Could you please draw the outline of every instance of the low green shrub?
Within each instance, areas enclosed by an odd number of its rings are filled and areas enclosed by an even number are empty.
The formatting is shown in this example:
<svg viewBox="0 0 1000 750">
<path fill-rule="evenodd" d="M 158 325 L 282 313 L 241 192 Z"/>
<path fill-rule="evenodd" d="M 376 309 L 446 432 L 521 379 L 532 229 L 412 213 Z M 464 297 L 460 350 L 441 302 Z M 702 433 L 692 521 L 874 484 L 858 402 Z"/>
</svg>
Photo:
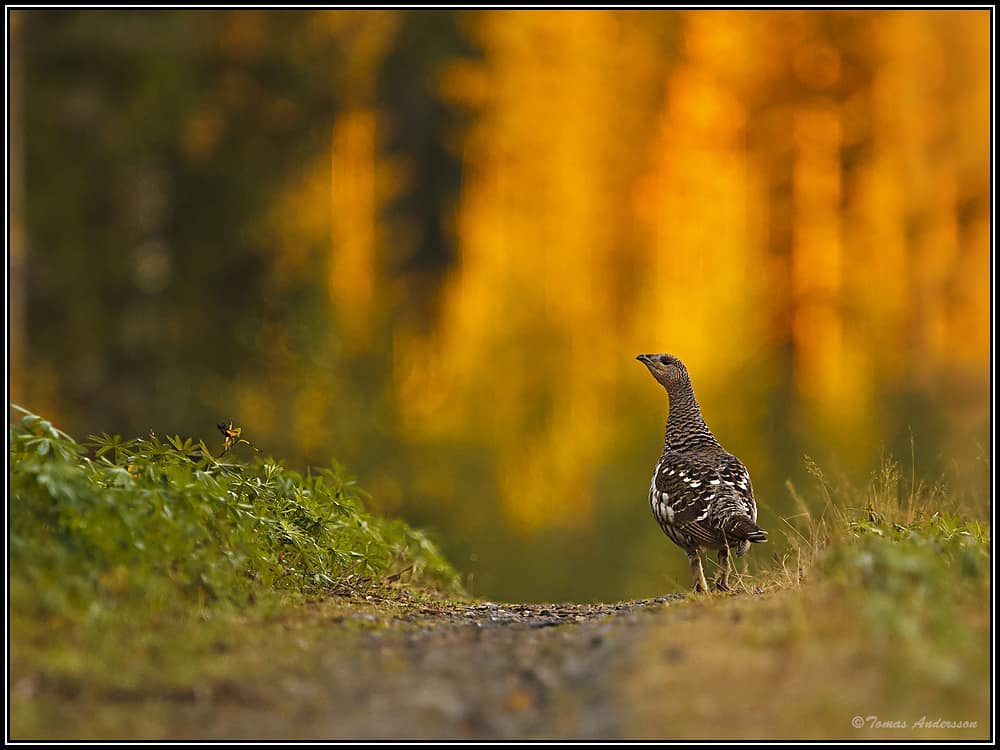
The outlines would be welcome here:
<svg viewBox="0 0 1000 750">
<path fill-rule="evenodd" d="M 791 550 L 776 577 L 780 581 L 797 583 L 808 578 L 825 585 L 833 603 L 897 667 L 886 672 L 925 684 L 955 685 L 981 675 L 987 664 L 991 564 L 989 524 L 975 519 L 943 483 L 930 484 L 902 476 L 898 464 L 888 459 L 873 475 L 869 484 L 860 490 L 846 482 L 831 483 L 811 461 L 806 464 L 818 482 L 819 493 L 809 501 L 790 488 L 802 511 L 787 524 Z"/>
<path fill-rule="evenodd" d="M 9 512 L 11 606 L 67 615 L 82 612 L 94 616 L 134 599 L 162 609 L 219 602 L 242 606 L 264 591 L 282 589 L 316 594 L 345 579 L 401 577 L 416 584 L 457 589 L 457 575 L 426 536 L 401 521 L 382 519 L 365 511 L 362 492 L 338 465 L 301 475 L 270 459 L 257 458 L 245 465 L 212 453 L 203 441 L 155 436 L 126 440 L 104 434 L 82 445 L 38 415 L 28 413 L 10 429 Z"/>
</svg>

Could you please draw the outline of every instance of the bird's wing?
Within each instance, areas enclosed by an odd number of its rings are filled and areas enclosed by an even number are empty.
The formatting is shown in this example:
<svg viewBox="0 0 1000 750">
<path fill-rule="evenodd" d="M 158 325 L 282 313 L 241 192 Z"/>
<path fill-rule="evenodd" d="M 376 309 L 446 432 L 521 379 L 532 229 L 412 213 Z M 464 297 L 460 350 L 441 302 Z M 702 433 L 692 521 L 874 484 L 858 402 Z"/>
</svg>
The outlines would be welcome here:
<svg viewBox="0 0 1000 750">
<path fill-rule="evenodd" d="M 757 518 L 757 509 L 749 472 L 739 459 L 728 453 L 722 456 L 716 466 L 721 491 L 717 495 L 712 511 L 714 516 L 747 515 L 755 523 Z"/>
<path fill-rule="evenodd" d="M 657 498 L 667 509 L 669 523 L 694 540 L 707 544 L 717 543 L 719 534 L 714 528 L 712 506 L 722 482 L 718 469 L 711 461 L 697 455 L 675 452 L 667 452 L 661 458 L 653 483 Z"/>
<path fill-rule="evenodd" d="M 661 459 L 652 485 L 658 500 L 665 505 L 668 522 L 696 541 L 707 544 L 719 543 L 728 522 L 739 516 L 749 516 L 752 522 L 756 522 L 757 511 L 748 470 L 738 459 L 730 454 L 711 456 L 668 451 Z"/>
</svg>

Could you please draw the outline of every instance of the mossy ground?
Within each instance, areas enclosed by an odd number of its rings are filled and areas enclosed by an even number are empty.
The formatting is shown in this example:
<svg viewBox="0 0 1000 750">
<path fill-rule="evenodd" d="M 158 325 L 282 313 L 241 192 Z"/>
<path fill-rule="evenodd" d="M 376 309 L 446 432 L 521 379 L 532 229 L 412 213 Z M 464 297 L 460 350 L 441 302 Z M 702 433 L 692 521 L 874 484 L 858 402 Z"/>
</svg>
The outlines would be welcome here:
<svg viewBox="0 0 1000 750">
<path fill-rule="evenodd" d="M 853 609 L 856 599 L 829 585 L 814 582 L 797 589 L 776 590 L 757 596 L 707 597 L 654 621 L 624 671 L 633 678 L 624 680 L 632 737 L 699 739 L 840 739 L 844 740 L 983 739 L 990 736 L 989 632 L 986 605 L 962 615 L 970 618 L 970 634 L 976 641 L 975 651 L 956 656 L 938 648 L 916 655 L 897 641 L 876 637 L 871 626 Z M 961 728 L 936 728 L 930 725 L 939 720 L 967 723 Z"/>
</svg>

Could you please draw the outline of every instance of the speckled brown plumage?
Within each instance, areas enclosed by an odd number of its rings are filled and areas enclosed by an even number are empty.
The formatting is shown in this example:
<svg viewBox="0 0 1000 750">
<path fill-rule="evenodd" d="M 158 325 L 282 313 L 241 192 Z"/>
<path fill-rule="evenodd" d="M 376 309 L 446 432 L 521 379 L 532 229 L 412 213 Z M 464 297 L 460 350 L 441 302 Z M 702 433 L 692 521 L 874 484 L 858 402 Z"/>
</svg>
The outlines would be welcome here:
<svg viewBox="0 0 1000 750">
<path fill-rule="evenodd" d="M 670 354 L 646 354 L 638 356 L 669 395 L 669 412 L 663 451 L 654 471 L 649 490 L 650 508 L 665 534 L 688 554 L 696 592 L 707 589 L 698 548 L 718 550 L 720 569 L 715 585 L 719 590 L 727 590 L 731 550 L 738 556 L 746 552 L 751 543 L 765 542 L 768 534 L 756 524 L 757 510 L 749 473 L 740 460 L 722 448 L 704 421 L 686 368 L 680 360 Z"/>
</svg>

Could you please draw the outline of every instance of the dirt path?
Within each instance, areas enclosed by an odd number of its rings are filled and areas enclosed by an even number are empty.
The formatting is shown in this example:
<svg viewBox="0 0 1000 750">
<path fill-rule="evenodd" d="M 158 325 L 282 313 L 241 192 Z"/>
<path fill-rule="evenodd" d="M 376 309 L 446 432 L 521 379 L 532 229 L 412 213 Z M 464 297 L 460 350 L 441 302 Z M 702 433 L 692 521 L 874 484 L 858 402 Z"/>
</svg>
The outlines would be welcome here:
<svg viewBox="0 0 1000 750">
<path fill-rule="evenodd" d="M 662 609 L 681 597 L 677 595 L 650 600 L 612 605 L 500 605 L 487 603 L 457 608 L 428 609 L 400 618 L 409 626 L 368 632 L 357 644 L 360 649 L 341 679 L 330 684 L 336 709 L 317 717 L 315 728 L 321 736 L 533 737 L 614 737 L 623 735 L 617 692 L 613 688 L 631 639 L 626 633 L 642 625 L 644 614 Z"/>
<path fill-rule="evenodd" d="M 389 593 L 349 593 L 282 609 L 265 618 L 214 627 L 197 626 L 165 648 L 123 644 L 116 672 L 18 674 L 12 667 L 12 737 L 191 739 L 559 738 L 564 739 L 805 737 L 835 739 L 980 738 L 988 731 L 987 691 L 972 686 L 975 699 L 949 703 L 953 690 L 927 690 L 913 684 L 903 693 L 886 681 L 887 668 L 869 642 L 845 632 L 830 609 L 810 624 L 804 614 L 822 605 L 822 598 L 803 598 L 801 591 L 696 596 L 676 594 L 620 604 L 527 605 L 445 601 L 397 590 Z M 853 717 L 937 714 L 978 721 L 973 730 L 904 732 L 850 725 Z"/>
<path fill-rule="evenodd" d="M 306 658 L 275 682 L 268 676 L 233 686 L 213 694 L 214 711 L 206 713 L 192 700 L 190 722 L 211 736 L 266 736 L 315 738 L 616 737 L 624 733 L 616 686 L 635 627 L 641 627 L 646 615 L 664 608 L 682 597 L 673 595 L 650 600 L 610 605 L 579 605 L 425 604 L 415 607 L 406 602 L 382 601 L 353 610 L 333 601 L 316 605 L 315 617 L 333 627 L 326 630 L 315 621 L 304 628 Z M 271 712 L 268 708 L 296 706 L 292 722 L 284 709 Z M 353 608 L 369 603 L 354 601 Z"/>
<path fill-rule="evenodd" d="M 120 675 L 91 675 L 83 679 L 43 678 L 14 679 L 15 699 L 25 720 L 49 737 L 165 738 L 513 738 L 536 737 L 594 738 L 626 736 L 617 686 L 639 629 L 655 614 L 682 601 L 680 594 L 627 603 L 591 605 L 512 605 L 412 599 L 403 591 L 391 596 L 341 595 L 299 606 L 227 637 L 192 645 L 190 655 L 175 654 L 173 661 L 194 661 L 188 674 L 147 671 L 137 680 L 122 679 Z"/>
</svg>

